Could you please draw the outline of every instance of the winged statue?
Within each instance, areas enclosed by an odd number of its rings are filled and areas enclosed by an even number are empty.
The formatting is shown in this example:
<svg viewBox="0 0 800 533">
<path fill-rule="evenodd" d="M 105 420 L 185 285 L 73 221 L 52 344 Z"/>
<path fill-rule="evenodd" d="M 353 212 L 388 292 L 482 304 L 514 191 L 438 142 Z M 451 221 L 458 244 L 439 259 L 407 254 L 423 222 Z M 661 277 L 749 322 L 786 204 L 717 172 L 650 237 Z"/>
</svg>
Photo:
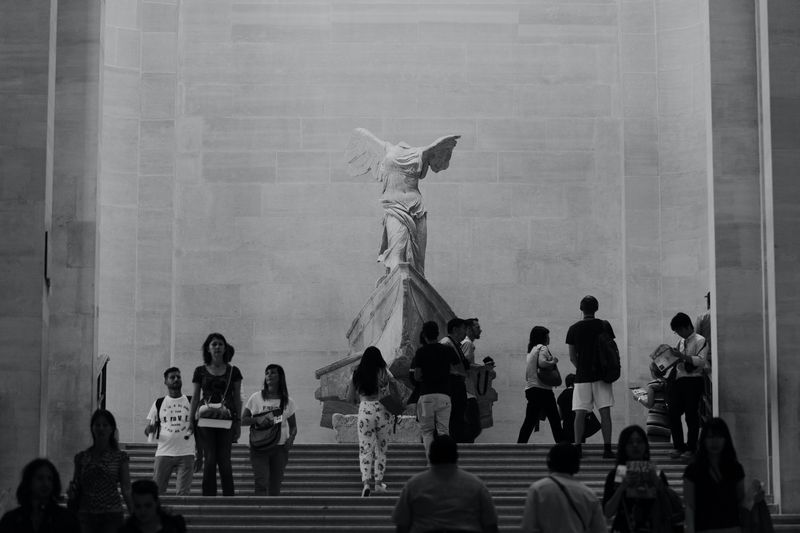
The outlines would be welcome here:
<svg viewBox="0 0 800 533">
<path fill-rule="evenodd" d="M 403 142 L 396 145 L 380 139 L 364 128 L 358 128 L 353 131 L 345 153 L 345 160 L 349 174 L 355 177 L 370 173 L 382 184 L 381 205 L 384 209 L 383 230 L 378 258 L 390 272 L 398 263 L 408 263 L 424 277 L 425 252 L 427 239 L 426 218 L 427 213 L 418 186 L 419 181 L 424 179 L 429 169 L 436 173 L 448 168 L 452 152 L 461 135 L 449 135 L 441 137 L 426 147 L 413 147 Z"/>
</svg>

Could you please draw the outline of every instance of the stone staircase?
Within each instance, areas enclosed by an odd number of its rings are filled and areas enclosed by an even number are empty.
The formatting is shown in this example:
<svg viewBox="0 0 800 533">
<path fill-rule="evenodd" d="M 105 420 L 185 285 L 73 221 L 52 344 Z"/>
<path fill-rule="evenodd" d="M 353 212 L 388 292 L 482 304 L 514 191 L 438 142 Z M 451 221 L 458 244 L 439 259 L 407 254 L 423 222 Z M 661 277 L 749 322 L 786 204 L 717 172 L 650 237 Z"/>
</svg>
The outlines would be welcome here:
<svg viewBox="0 0 800 533">
<path fill-rule="evenodd" d="M 388 486 L 388 494 L 360 498 L 361 485 L 357 459 L 357 447 L 353 444 L 297 444 L 291 451 L 280 497 L 256 497 L 252 495 L 253 481 L 246 445 L 235 445 L 233 453 L 235 497 L 200 497 L 201 474 L 195 474 L 191 497 L 164 496 L 162 503 L 172 511 L 185 516 L 191 532 L 293 532 L 301 533 L 352 532 L 389 533 L 394 531 L 391 513 L 400 490 L 409 477 L 426 468 L 422 444 L 394 444 L 390 445 L 385 482 Z M 531 483 L 547 474 L 545 462 L 548 445 L 475 444 L 459 446 L 459 465 L 482 478 L 488 485 L 498 511 L 500 531 L 518 531 L 526 492 Z M 585 445 L 581 472 L 576 476 L 601 495 L 605 477 L 614 462 L 601 459 L 601 449 L 595 445 Z M 125 448 L 131 457 L 131 479 L 151 477 L 155 446 L 150 444 L 126 444 Z M 653 459 L 666 473 L 673 487 L 680 493 L 683 463 L 670 459 L 666 445 L 656 444 L 652 447 Z M 800 533 L 800 515 L 774 515 L 775 531 Z M 169 493 L 174 493 L 174 476 L 170 483 Z"/>
</svg>

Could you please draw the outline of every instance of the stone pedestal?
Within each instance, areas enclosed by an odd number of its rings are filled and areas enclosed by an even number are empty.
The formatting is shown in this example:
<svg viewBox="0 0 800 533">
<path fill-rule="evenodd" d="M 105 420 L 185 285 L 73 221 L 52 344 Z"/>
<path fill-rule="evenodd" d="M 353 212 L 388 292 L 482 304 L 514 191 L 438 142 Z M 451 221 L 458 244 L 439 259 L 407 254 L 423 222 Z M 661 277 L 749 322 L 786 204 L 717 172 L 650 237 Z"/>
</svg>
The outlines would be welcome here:
<svg viewBox="0 0 800 533">
<path fill-rule="evenodd" d="M 323 403 L 321 427 L 337 428 L 337 441 L 349 442 L 349 426 L 355 423 L 346 417 L 333 418 L 335 414 L 352 415 L 357 412 L 357 406 L 344 401 L 348 383 L 364 349 L 369 346 L 379 347 L 393 375 L 411 388 L 408 376 L 411 359 L 419 345 L 418 338 L 423 322 L 436 321 L 443 333 L 446 329 L 446 323 L 456 315 L 447 303 L 429 283 L 409 264 L 403 262 L 381 279 L 363 307 L 354 320 L 347 334 L 351 352 L 345 357 L 315 372 L 321 383 L 314 396 Z M 497 399 L 497 393 L 492 387 L 494 372 L 477 364 L 474 373 L 479 392 L 483 392 L 479 400 L 482 427 L 492 427 L 491 406 Z M 417 442 L 418 438 L 404 430 L 394 440 L 406 442 Z M 402 427 L 412 423 L 401 416 Z M 407 414 L 413 422 L 413 411 L 410 407 Z"/>
<path fill-rule="evenodd" d="M 422 443 L 420 428 L 414 415 L 401 415 L 395 418 L 393 418 L 387 433 L 387 440 L 390 442 Z M 333 427 L 336 432 L 336 441 L 341 443 L 344 442 L 358 442 L 357 414 L 346 414 L 336 413 L 332 415 L 332 423 Z"/>
</svg>

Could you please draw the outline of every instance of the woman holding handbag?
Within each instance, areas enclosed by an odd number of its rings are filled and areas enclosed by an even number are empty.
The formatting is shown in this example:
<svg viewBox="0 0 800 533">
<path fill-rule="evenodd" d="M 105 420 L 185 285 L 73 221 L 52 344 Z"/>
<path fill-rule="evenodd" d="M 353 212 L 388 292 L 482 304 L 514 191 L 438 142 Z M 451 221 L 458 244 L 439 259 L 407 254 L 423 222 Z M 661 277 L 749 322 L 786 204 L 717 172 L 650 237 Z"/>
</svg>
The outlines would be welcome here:
<svg viewBox="0 0 800 533">
<path fill-rule="evenodd" d="M 373 489 L 376 494 L 386 492 L 386 486 L 382 481 L 384 476 L 387 458 L 388 439 L 387 430 L 389 424 L 390 414 L 380 402 L 380 390 L 387 386 L 392 377 L 379 349 L 371 345 L 364 352 L 352 378 L 352 388 L 359 396 L 358 426 L 359 442 L 359 458 L 362 482 L 362 498 L 370 495 L 370 481 L 374 482 Z"/>
<path fill-rule="evenodd" d="M 561 420 L 553 391 L 553 387 L 561 384 L 561 378 L 556 365 L 558 361 L 550 352 L 548 346 L 550 342 L 549 330 L 542 326 L 534 326 L 529 334 L 528 353 L 526 359 L 526 385 L 525 394 L 527 402 L 526 415 L 520 430 L 517 443 L 527 443 L 532 433 L 538 426 L 540 412 L 544 411 L 550 423 L 553 436 L 555 443 L 563 441 Z"/>
<path fill-rule="evenodd" d="M 242 417 L 242 424 L 250 426 L 250 458 L 255 480 L 255 496 L 279 496 L 289 451 L 297 434 L 297 427 L 295 415 L 295 404 L 288 394 L 284 369 L 278 364 L 269 364 L 265 370 L 265 377 L 262 390 L 252 394 L 246 403 Z"/>
<path fill-rule="evenodd" d="M 224 336 L 218 333 L 210 333 L 202 346 L 202 353 L 204 364 L 197 367 L 193 375 L 194 394 L 192 398 L 190 418 L 197 421 L 197 436 L 201 443 L 204 458 L 203 469 L 202 496 L 217 496 L 216 471 L 218 467 L 223 496 L 234 496 L 233 476 L 231 460 L 232 444 L 240 437 L 241 389 L 242 375 L 238 368 L 229 364 L 229 353 Z"/>
</svg>

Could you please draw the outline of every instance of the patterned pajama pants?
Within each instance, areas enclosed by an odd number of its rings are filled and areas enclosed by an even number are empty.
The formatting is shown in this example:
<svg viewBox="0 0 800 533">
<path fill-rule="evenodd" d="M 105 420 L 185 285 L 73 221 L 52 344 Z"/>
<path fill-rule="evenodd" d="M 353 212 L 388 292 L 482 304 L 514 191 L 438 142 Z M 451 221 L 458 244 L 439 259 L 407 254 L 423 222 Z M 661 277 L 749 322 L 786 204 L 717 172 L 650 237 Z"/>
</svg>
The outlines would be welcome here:
<svg viewBox="0 0 800 533">
<path fill-rule="evenodd" d="M 390 419 L 390 415 L 380 403 L 380 401 L 361 401 L 359 406 L 358 419 L 359 449 L 360 470 L 363 484 L 373 479 L 377 484 L 383 479 L 387 460 L 387 454 L 388 443 L 386 434 Z"/>
</svg>

